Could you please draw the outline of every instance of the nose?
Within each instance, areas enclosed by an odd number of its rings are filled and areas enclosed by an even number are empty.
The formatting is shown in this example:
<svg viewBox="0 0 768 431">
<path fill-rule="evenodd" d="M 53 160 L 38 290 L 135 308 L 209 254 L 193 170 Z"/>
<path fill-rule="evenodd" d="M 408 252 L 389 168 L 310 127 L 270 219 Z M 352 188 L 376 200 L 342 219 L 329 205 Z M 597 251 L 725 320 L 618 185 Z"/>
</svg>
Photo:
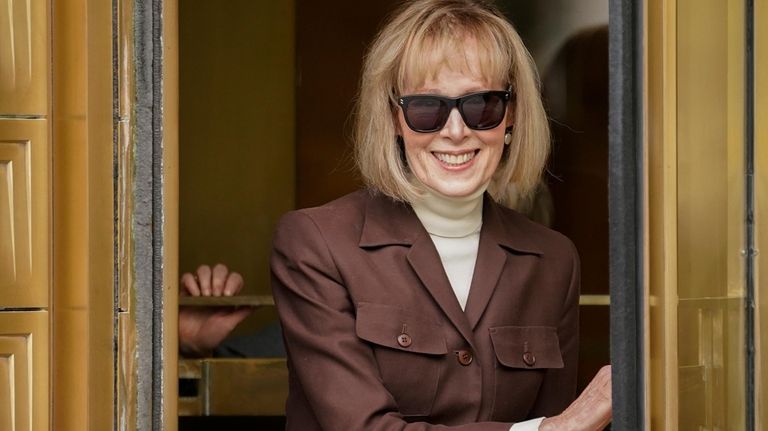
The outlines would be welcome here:
<svg viewBox="0 0 768 431">
<path fill-rule="evenodd" d="M 445 125 L 441 131 L 443 135 L 452 139 L 458 142 L 468 134 L 469 130 L 457 108 L 453 108 L 450 113 Z"/>
</svg>

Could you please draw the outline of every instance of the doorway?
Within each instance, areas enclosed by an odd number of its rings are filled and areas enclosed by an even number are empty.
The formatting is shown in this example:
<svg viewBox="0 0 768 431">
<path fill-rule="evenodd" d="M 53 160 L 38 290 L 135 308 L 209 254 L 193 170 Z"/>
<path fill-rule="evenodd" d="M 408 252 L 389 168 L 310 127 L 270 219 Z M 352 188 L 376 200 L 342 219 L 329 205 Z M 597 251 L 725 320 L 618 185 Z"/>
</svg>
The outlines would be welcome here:
<svg viewBox="0 0 768 431">
<path fill-rule="evenodd" d="M 351 115 L 363 55 L 383 18 L 399 2 L 387 1 L 369 3 L 363 8 L 349 0 L 328 4 L 306 0 L 265 5 L 242 0 L 212 5 L 184 1 L 179 4 L 180 54 L 180 271 L 193 271 L 198 265 L 222 262 L 245 276 L 244 296 L 269 295 L 268 257 L 272 229 L 279 215 L 291 209 L 320 205 L 361 187 L 351 157 Z M 508 0 L 500 4 L 521 33 L 539 67 L 554 134 L 553 157 L 537 200 L 522 207 L 533 218 L 570 236 L 579 249 L 583 267 L 579 391 L 585 386 L 600 366 L 609 362 L 607 175 L 607 128 L 608 114 L 607 45 L 608 1 L 602 0 L 575 3 L 562 0 L 555 8 L 531 2 Z M 245 411 L 228 418 L 184 416 L 179 429 L 193 430 L 216 423 L 236 427 L 258 426 L 262 429 L 281 429 L 280 415 L 248 416 Z M 234 338 L 260 331 L 276 319 L 274 310 L 268 306 L 260 308 L 233 333 Z"/>
</svg>

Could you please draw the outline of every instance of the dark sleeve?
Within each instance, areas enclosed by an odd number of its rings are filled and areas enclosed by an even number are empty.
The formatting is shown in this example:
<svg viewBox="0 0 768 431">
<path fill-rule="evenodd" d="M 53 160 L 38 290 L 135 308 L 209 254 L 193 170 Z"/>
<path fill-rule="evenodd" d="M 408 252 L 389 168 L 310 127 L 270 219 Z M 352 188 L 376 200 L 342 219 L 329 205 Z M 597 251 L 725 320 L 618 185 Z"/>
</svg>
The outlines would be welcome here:
<svg viewBox="0 0 768 431">
<path fill-rule="evenodd" d="M 572 257 L 572 264 L 568 289 L 563 306 L 563 311 L 557 330 L 564 367 L 557 369 L 548 369 L 546 375 L 538 393 L 537 398 L 531 413 L 529 417 L 539 417 L 544 416 L 551 417 L 561 413 L 575 399 L 576 391 L 578 360 L 579 314 L 580 279 L 580 264 L 578 254 L 573 244 L 568 240 Z"/>
<path fill-rule="evenodd" d="M 512 424 L 496 423 L 477 423 L 451 427 L 420 422 L 407 424 L 399 413 L 394 399 L 384 386 L 371 347 L 357 337 L 355 330 L 355 309 L 322 233 L 310 216 L 300 212 L 292 212 L 283 217 L 276 230 L 271 261 L 273 292 L 282 327 L 291 368 L 312 411 L 324 430 L 388 431 L 392 430 L 415 431 L 450 430 L 477 431 L 508 431 Z"/>
<path fill-rule="evenodd" d="M 267 324 L 256 332 L 252 334 L 234 337 L 230 337 L 226 339 L 214 349 L 213 356 L 223 358 L 263 358 L 286 357 L 282 334 L 279 322 L 275 321 Z"/>
</svg>

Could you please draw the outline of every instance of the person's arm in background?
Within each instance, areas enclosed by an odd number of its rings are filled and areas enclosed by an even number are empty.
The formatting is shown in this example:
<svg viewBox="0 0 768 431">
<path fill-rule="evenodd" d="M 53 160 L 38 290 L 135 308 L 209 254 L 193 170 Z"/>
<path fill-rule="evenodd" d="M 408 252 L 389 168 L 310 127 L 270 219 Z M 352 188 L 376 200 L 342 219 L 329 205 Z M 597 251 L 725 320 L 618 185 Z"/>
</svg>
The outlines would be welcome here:
<svg viewBox="0 0 768 431">
<path fill-rule="evenodd" d="M 252 307 L 181 307 L 179 311 L 179 348 L 183 356 L 198 357 L 210 356 L 213 351 L 236 326 L 251 313 Z M 224 264 L 217 264 L 212 268 L 207 265 L 201 265 L 194 273 L 185 273 L 181 278 L 181 285 L 180 294 L 194 296 L 234 296 L 243 288 L 243 277 L 236 272 L 231 272 Z"/>
</svg>

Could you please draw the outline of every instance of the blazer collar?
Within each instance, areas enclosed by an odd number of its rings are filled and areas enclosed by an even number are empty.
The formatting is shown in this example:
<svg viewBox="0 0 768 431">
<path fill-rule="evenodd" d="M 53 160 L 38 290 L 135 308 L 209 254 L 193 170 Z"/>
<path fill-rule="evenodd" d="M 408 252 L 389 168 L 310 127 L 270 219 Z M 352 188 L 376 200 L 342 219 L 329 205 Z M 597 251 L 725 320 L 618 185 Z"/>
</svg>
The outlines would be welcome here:
<svg viewBox="0 0 768 431">
<path fill-rule="evenodd" d="M 359 242 L 359 246 L 364 248 L 391 245 L 411 245 L 423 235 L 428 235 L 409 204 L 396 201 L 378 192 L 371 192 L 366 205 L 364 222 Z M 484 196 L 482 232 L 491 240 L 513 252 L 541 255 L 543 252 L 536 239 L 524 226 L 529 222 L 521 215 L 511 210 L 503 208 L 498 204 L 486 193 Z M 513 222 L 504 223 L 503 212 L 507 212 Z"/>
<path fill-rule="evenodd" d="M 542 255 L 543 251 L 538 242 L 536 237 L 527 226 L 531 222 L 522 215 L 510 209 L 505 208 L 498 204 L 486 193 L 484 197 L 483 218 L 482 231 L 486 234 L 490 241 L 494 241 L 503 247 L 515 252 L 526 254 L 531 254 Z M 506 214 L 506 222 L 504 219 Z"/>
<path fill-rule="evenodd" d="M 369 195 L 359 246 L 363 248 L 396 245 L 408 246 L 407 260 L 425 288 L 451 322 L 474 349 L 473 333 L 468 321 L 456 298 L 442 265 L 439 255 L 431 239 L 410 205 L 397 202 L 379 193 Z"/>
<path fill-rule="evenodd" d="M 473 331 L 484 313 L 496 287 L 505 265 L 517 255 L 541 255 L 543 250 L 538 245 L 535 237 L 527 227 L 530 222 L 521 215 L 498 205 L 486 194 L 484 198 L 483 217 L 477 261 L 466 309 L 462 310 L 451 287 L 434 244 L 409 204 L 397 202 L 380 193 L 371 193 L 368 197 L 359 245 L 363 248 L 393 245 L 402 245 L 410 247 L 407 257 L 409 263 L 424 285 L 448 318 L 474 349 Z M 513 284 L 517 285 L 523 281 L 513 280 Z M 510 258 L 504 248 L 511 252 Z M 526 261 L 515 261 L 524 265 Z"/>
<path fill-rule="evenodd" d="M 379 192 L 371 191 L 367 200 L 361 236 L 359 242 L 359 246 L 364 248 L 391 245 L 411 245 L 421 236 L 427 233 L 409 204 L 396 201 Z"/>
</svg>

